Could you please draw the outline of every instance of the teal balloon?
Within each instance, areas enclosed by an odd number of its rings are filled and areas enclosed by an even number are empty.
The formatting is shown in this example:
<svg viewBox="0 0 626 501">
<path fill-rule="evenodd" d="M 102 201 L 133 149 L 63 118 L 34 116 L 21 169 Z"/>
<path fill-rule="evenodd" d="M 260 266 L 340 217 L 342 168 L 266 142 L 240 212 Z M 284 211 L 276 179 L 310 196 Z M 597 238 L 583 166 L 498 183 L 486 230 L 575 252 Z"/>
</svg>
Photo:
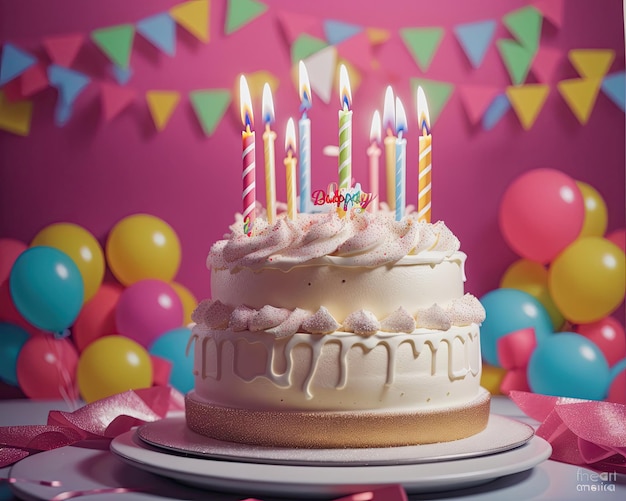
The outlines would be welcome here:
<svg viewBox="0 0 626 501">
<path fill-rule="evenodd" d="M 36 246 L 28 249 L 18 256 L 13 265 L 9 279 L 10 293 L 15 306 L 21 315 L 31 324 L 41 329 L 56 333 L 61 333 L 73 324 L 82 306 L 84 298 L 84 286 L 82 277 L 78 268 L 72 259 L 65 253 L 55 248 L 46 246 Z"/>
<path fill-rule="evenodd" d="M 194 384 L 193 367 L 194 359 L 193 354 L 193 350 L 186 354 L 187 345 L 192 331 L 186 327 L 180 327 L 168 331 L 159 336 L 151 345 L 148 351 L 152 355 L 168 360 L 172 365 L 169 382 L 171 385 L 182 393 L 186 393 L 193 389 Z"/>
<path fill-rule="evenodd" d="M 509 333 L 526 328 L 534 328 L 537 344 L 553 333 L 553 325 L 550 317 L 546 309 L 539 301 L 529 294 L 521 290 L 505 288 L 498 288 L 484 295 L 480 300 L 486 312 L 486 318 L 480 327 L 481 337 L 481 350 L 483 358 L 492 366 L 501 367 L 497 354 L 497 343 L 498 339 Z"/>
<path fill-rule="evenodd" d="M 22 347 L 30 337 L 29 333 L 19 326 L 5 322 L 0 322 L 0 380 L 12 386 L 19 386 L 16 367 L 19 353 Z"/>
<path fill-rule="evenodd" d="M 611 371 L 604 355 L 597 345 L 584 336 L 570 332 L 562 332 L 550 337 L 537 346 L 530 358 L 527 370 L 527 375 L 530 388 L 534 393 L 592 400 L 603 400 L 607 396 L 612 376 Z"/>
</svg>

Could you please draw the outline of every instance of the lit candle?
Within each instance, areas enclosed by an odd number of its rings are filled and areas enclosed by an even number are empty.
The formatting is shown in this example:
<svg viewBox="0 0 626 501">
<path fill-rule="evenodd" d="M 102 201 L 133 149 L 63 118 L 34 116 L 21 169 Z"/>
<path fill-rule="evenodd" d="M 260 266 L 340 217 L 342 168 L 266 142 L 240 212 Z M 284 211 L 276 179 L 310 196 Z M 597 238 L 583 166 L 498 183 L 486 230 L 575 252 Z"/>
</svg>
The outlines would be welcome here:
<svg viewBox="0 0 626 501">
<path fill-rule="evenodd" d="M 386 199 L 390 210 L 395 209 L 395 151 L 396 147 L 395 128 L 395 107 L 393 91 L 390 85 L 388 86 L 385 93 L 383 112 L 383 128 L 387 132 L 384 140 L 386 175 Z"/>
<path fill-rule="evenodd" d="M 275 145 L 276 133 L 270 128 L 275 119 L 273 99 L 269 84 L 266 83 L 263 88 L 262 103 L 262 115 L 265 126 L 265 130 L 263 134 L 264 149 L 265 169 L 266 204 L 268 223 L 272 225 L 275 220 L 276 214 L 275 170 Z"/>
<path fill-rule="evenodd" d="M 404 215 L 406 190 L 406 139 L 402 136 L 407 130 L 407 122 L 405 110 L 399 98 L 396 98 L 396 130 L 397 136 L 395 148 L 395 220 L 400 221 Z"/>
<path fill-rule="evenodd" d="M 299 123 L 300 165 L 300 212 L 304 213 L 309 211 L 311 199 L 311 124 L 310 120 L 307 116 L 307 111 L 312 107 L 312 97 L 308 74 L 304 62 L 300 60 L 299 65 L 299 90 L 301 103 L 300 109 L 302 113 Z"/>
<path fill-rule="evenodd" d="M 288 218 L 292 220 L 296 219 L 296 165 L 297 161 L 295 156 L 296 152 L 296 144 L 295 127 L 293 119 L 289 118 L 287 125 L 285 139 L 285 147 L 286 157 L 284 161 L 284 164 L 286 168 L 286 181 L 288 212 Z"/>
<path fill-rule="evenodd" d="M 338 113 L 339 121 L 339 190 L 344 189 L 348 189 L 351 187 L 352 147 L 352 116 L 351 103 L 352 99 L 351 94 L 350 84 L 346 67 L 342 64 L 340 68 L 340 90 L 341 108 Z"/>
<path fill-rule="evenodd" d="M 250 94 L 248 85 L 244 75 L 240 79 L 240 107 L 242 124 L 246 128 L 242 132 L 242 149 L 243 171 L 242 175 L 243 185 L 242 197 L 243 205 L 243 226 L 244 232 L 250 237 L 253 233 L 256 196 L 255 187 L 255 132 L 251 129 L 253 125 L 253 114 Z"/>
<path fill-rule="evenodd" d="M 418 86 L 417 95 L 417 110 L 418 122 L 421 132 L 419 139 L 418 204 L 418 221 L 431 222 L 431 179 L 432 161 L 431 156 L 432 136 L 430 132 L 430 126 L 429 113 L 425 95 L 421 87 L 422 86 Z"/>
<path fill-rule="evenodd" d="M 381 123 L 380 114 L 377 109 L 373 114 L 370 132 L 370 145 L 367 150 L 367 154 L 369 161 L 369 188 L 373 198 L 368 208 L 371 212 L 376 212 L 378 208 L 379 182 L 379 158 L 381 154 L 381 149 L 379 146 L 381 139 Z"/>
</svg>

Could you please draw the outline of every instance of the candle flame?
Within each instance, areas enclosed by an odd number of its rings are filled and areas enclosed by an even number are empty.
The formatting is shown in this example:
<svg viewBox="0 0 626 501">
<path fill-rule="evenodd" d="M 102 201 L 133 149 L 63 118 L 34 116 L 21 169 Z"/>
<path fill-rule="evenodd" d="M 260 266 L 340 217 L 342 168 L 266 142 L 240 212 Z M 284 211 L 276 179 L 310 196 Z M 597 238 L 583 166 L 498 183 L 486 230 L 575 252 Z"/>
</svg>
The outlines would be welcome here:
<svg viewBox="0 0 626 501">
<path fill-rule="evenodd" d="M 417 109 L 418 123 L 423 136 L 430 134 L 430 122 L 428 106 L 424 92 L 421 86 L 418 86 L 417 93 Z"/>
<path fill-rule="evenodd" d="M 373 115 L 372 120 L 370 131 L 370 141 L 380 143 L 381 139 L 381 123 L 380 114 L 378 110 L 376 110 Z"/>
<path fill-rule="evenodd" d="M 396 98 L 396 123 L 395 125 L 396 129 L 396 133 L 400 136 L 404 132 L 408 130 L 407 120 L 405 111 L 401 101 L 397 96 Z"/>
<path fill-rule="evenodd" d="M 266 125 L 269 125 L 273 123 L 275 119 L 274 106 L 272 94 L 271 89 L 268 83 L 265 83 L 263 88 L 262 101 L 262 112 L 263 120 Z"/>
<path fill-rule="evenodd" d="M 383 112 L 383 127 L 387 133 L 387 135 L 393 135 L 395 128 L 395 118 L 394 95 L 391 86 L 387 86 L 385 94 Z"/>
<path fill-rule="evenodd" d="M 305 65 L 303 61 L 299 61 L 299 90 L 301 101 L 301 111 L 305 111 L 311 108 L 312 104 L 312 97 L 310 84 L 307 70 Z"/>
<path fill-rule="evenodd" d="M 247 128 L 252 128 L 254 120 L 252 106 L 252 102 L 248 85 L 245 76 L 241 74 L 240 81 L 240 104 L 241 118 L 243 126 Z"/>
<path fill-rule="evenodd" d="M 295 127 L 293 118 L 289 118 L 286 129 L 285 142 L 285 151 L 288 155 L 290 153 L 295 156 L 296 150 L 296 140 Z"/>
<path fill-rule="evenodd" d="M 346 67 L 342 64 L 340 68 L 340 77 L 339 81 L 340 91 L 341 105 L 342 109 L 346 110 L 350 110 L 352 101 L 351 90 L 349 78 L 348 73 Z"/>
</svg>

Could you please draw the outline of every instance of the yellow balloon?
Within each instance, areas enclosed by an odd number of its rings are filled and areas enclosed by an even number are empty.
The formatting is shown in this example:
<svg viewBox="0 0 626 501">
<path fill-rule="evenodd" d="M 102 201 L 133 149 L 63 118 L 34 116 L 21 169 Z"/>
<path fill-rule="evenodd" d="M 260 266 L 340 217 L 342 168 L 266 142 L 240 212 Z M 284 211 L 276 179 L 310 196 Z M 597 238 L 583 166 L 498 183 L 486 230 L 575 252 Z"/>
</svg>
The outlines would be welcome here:
<svg viewBox="0 0 626 501">
<path fill-rule="evenodd" d="M 594 236 L 603 237 L 606 231 L 608 222 L 608 215 L 606 203 L 600 194 L 590 185 L 580 181 L 575 181 L 582 194 L 584 202 L 585 211 L 583 223 L 579 238 L 583 237 Z"/>
<path fill-rule="evenodd" d="M 542 264 L 526 259 L 520 259 L 508 267 L 501 280 L 500 285 L 501 288 L 513 288 L 527 293 L 539 301 L 545 308 L 551 319 L 555 331 L 559 330 L 562 326 L 564 322 L 564 317 L 555 304 L 550 294 L 548 283 L 548 271 Z"/>
<path fill-rule="evenodd" d="M 77 367 L 76 379 L 81 396 L 88 403 L 125 391 L 151 387 L 153 379 L 153 372 L 152 363 L 149 353 L 141 345 L 126 337 L 118 335 L 108 335 L 97 339 L 88 345 L 80 356 Z"/>
<path fill-rule="evenodd" d="M 170 284 L 174 290 L 181 300 L 183 307 L 183 325 L 187 325 L 192 322 L 191 315 L 197 306 L 198 302 L 196 298 L 193 294 L 188 288 L 181 284 L 177 282 L 171 282 Z"/>
<path fill-rule="evenodd" d="M 179 269 L 181 257 L 181 248 L 179 238 L 171 226 L 164 221 L 154 216 L 145 214 L 135 214 L 122 219 L 112 228 L 106 243 L 106 255 L 109 266 L 113 274 L 122 284 L 127 286 L 144 279 L 156 279 L 168 282 L 172 281 Z"/>
<path fill-rule="evenodd" d="M 626 273 L 625 254 L 621 249 L 609 240 L 598 237 L 586 237 L 577 239 L 555 258 L 549 269 L 549 289 L 555 303 L 566 319 L 575 324 L 594 322 L 603 318 L 616 309 L 623 302 L 626 283 Z"/>
<path fill-rule="evenodd" d="M 74 262 L 80 271 L 84 285 L 84 303 L 92 298 L 96 293 L 102 283 L 105 270 L 105 262 L 104 253 L 98 241 L 89 231 L 78 225 L 71 223 L 55 223 L 44 228 L 32 239 L 31 246 L 47 246 L 56 248 L 69 256 Z"/>
<path fill-rule="evenodd" d="M 500 388 L 503 379 L 507 372 L 505 369 L 493 366 L 483 363 L 482 369 L 481 380 L 480 384 L 493 395 L 502 395 Z"/>
</svg>

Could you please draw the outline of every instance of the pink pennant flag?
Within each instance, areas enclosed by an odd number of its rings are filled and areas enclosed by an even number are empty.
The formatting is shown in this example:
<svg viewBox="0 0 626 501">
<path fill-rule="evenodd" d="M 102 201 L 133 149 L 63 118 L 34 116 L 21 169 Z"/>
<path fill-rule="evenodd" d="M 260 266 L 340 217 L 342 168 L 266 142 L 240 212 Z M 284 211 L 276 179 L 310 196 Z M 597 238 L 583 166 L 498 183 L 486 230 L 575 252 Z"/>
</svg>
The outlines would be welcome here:
<svg viewBox="0 0 626 501">
<path fill-rule="evenodd" d="M 323 38 L 324 34 L 322 21 L 315 17 L 283 11 L 277 14 L 277 17 L 289 44 L 293 44 L 296 39 L 304 33 L 317 36 Z"/>
<path fill-rule="evenodd" d="M 550 83 L 556 71 L 557 67 L 563 56 L 562 52 L 558 49 L 542 46 L 540 46 L 531 65 L 531 70 L 539 82 L 544 83 Z"/>
<path fill-rule="evenodd" d="M 106 122 L 110 121 L 120 113 L 133 102 L 136 96 L 136 91 L 127 87 L 122 87 L 114 84 L 103 82 L 101 85 L 101 99 L 104 118 Z"/>
<path fill-rule="evenodd" d="M 82 34 L 70 34 L 45 38 L 42 43 L 53 63 L 66 67 L 70 67 L 74 61 L 84 41 L 85 36 Z"/>
<path fill-rule="evenodd" d="M 36 64 L 24 72 L 19 79 L 21 87 L 21 92 L 23 96 L 31 96 L 44 89 L 49 85 L 46 68 L 41 64 Z"/>
<path fill-rule="evenodd" d="M 563 24 L 564 4 L 564 0 L 536 0 L 530 4 L 539 10 L 544 18 L 551 22 L 555 27 L 560 28 Z"/>
<path fill-rule="evenodd" d="M 495 98 L 502 91 L 498 87 L 477 85 L 460 85 L 458 89 L 460 93 L 462 103 L 470 121 L 474 125 L 480 123 L 486 111 Z"/>
<path fill-rule="evenodd" d="M 358 68 L 365 71 L 371 70 L 372 66 L 371 60 L 372 60 L 371 44 L 367 33 L 361 32 L 338 44 L 336 47 L 340 58 L 343 58 Z"/>
</svg>

